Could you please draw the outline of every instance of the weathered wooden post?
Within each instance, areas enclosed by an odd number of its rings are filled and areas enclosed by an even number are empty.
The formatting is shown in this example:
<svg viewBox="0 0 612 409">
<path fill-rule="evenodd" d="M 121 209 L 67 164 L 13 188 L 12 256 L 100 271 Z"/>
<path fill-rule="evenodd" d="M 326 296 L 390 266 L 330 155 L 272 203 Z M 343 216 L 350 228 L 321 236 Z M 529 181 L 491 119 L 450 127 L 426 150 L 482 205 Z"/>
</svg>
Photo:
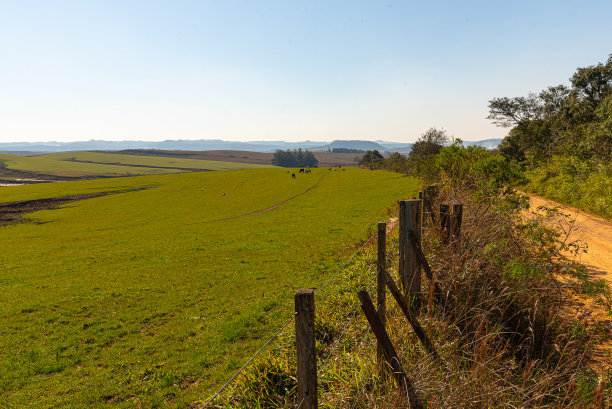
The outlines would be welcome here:
<svg viewBox="0 0 612 409">
<path fill-rule="evenodd" d="M 413 231 L 420 245 L 421 239 L 421 200 L 407 200 L 404 208 L 405 214 L 404 218 L 406 222 L 404 240 L 401 244 L 404 249 L 403 271 L 404 273 L 403 277 L 400 277 L 407 298 L 411 300 L 413 305 L 417 310 L 420 306 L 421 271 L 419 262 L 408 232 Z"/>
<path fill-rule="evenodd" d="M 406 231 L 406 216 L 405 212 L 406 200 L 399 200 L 399 216 L 398 214 L 399 221 L 399 258 L 398 273 L 400 278 L 400 282 L 404 291 L 405 289 L 404 285 L 405 281 L 405 267 L 404 263 L 405 255 L 405 248 L 404 244 L 407 240 Z"/>
<path fill-rule="evenodd" d="M 454 239 L 458 239 L 460 235 L 462 222 L 463 206 L 462 204 L 453 204 L 452 225 L 452 235 Z"/>
<path fill-rule="evenodd" d="M 450 238 L 451 226 L 451 221 L 450 206 L 447 204 L 440 204 L 439 208 L 440 210 L 440 231 L 443 244 L 447 244 Z"/>
<path fill-rule="evenodd" d="M 436 219 L 434 209 L 434 205 L 437 198 L 439 194 L 439 187 L 435 185 L 427 186 L 420 197 L 423 201 L 423 212 L 424 214 L 423 221 L 424 224 L 427 220 L 427 212 L 430 216 L 434 227 L 436 224 Z"/>
<path fill-rule="evenodd" d="M 378 222 L 378 248 L 377 271 L 377 313 L 384 328 L 386 321 L 386 244 L 386 222 Z M 383 366 L 384 353 L 382 345 L 378 343 L 377 352 L 379 367 Z"/>
<path fill-rule="evenodd" d="M 296 341 L 297 365 L 297 378 L 298 402 L 301 402 L 301 408 L 306 409 L 316 409 L 318 404 L 317 401 L 317 367 L 315 345 L 315 314 L 314 289 L 302 289 L 295 292 L 295 309 L 296 315 L 295 319 Z"/>
</svg>

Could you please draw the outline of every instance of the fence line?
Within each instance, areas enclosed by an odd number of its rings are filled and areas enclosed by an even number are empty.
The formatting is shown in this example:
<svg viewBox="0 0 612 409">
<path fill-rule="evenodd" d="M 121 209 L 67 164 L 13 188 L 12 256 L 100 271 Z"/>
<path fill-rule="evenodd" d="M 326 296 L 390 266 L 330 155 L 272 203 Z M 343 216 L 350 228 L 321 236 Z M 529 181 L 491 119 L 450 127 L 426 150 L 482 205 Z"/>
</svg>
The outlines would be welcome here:
<svg viewBox="0 0 612 409">
<path fill-rule="evenodd" d="M 399 277 L 406 295 L 401 294 L 394 281 L 386 271 L 386 266 L 381 264 L 386 258 L 386 245 L 384 238 L 379 237 L 377 273 L 373 278 L 379 280 L 378 297 L 386 297 L 381 287 L 384 280 L 391 291 L 398 305 L 427 352 L 440 364 L 445 365 L 437 353 L 433 344 L 425 331 L 413 315 L 420 309 L 420 278 L 422 268 L 430 282 L 430 287 L 436 290 L 436 301 L 446 308 L 452 297 L 450 293 L 445 296 L 436 282 L 420 244 L 421 230 L 426 219 L 420 217 L 426 209 L 421 200 L 404 200 L 400 203 L 399 218 Z M 384 305 L 379 299 L 379 311 L 377 311 L 367 290 L 362 288 L 357 294 L 371 330 L 377 338 L 378 350 L 384 351 L 384 360 L 392 369 L 392 373 L 401 387 L 405 389 L 410 406 L 418 409 L 424 407 L 409 377 L 403 369 L 398 356 L 385 328 Z M 306 408 L 316 408 L 318 403 L 317 379 L 321 368 L 317 369 L 314 334 L 313 329 L 296 326 L 296 338 L 309 340 L 302 343 L 302 348 L 298 350 L 297 375 L 298 395 L 307 397 Z M 450 215 L 451 233 L 454 248 L 459 237 L 463 212 L 462 204 L 454 204 Z M 430 186 L 427 190 L 437 193 L 427 195 L 429 200 L 428 207 L 432 228 L 442 233 L 449 221 L 440 219 L 442 225 L 438 228 L 433 206 L 438 192 Z M 300 354 L 314 359 L 314 363 L 306 362 L 300 367 Z M 314 307 L 306 319 L 314 323 Z M 324 368 L 334 352 L 331 350 L 324 362 Z M 355 313 L 346 325 L 343 333 L 355 317 Z M 300 294 L 306 290 L 296 291 L 296 303 Z M 379 230 L 386 227 L 384 223 L 379 223 Z M 418 288 L 412 285 L 414 281 L 418 281 Z M 311 291 L 312 301 L 314 306 L 314 295 Z M 340 395 L 336 405 L 342 400 Z M 308 345 L 308 349 L 304 349 L 304 345 Z M 371 237 L 362 248 L 370 241 Z M 356 397 L 354 404 L 358 402 Z"/>
<path fill-rule="evenodd" d="M 207 408 L 249 365 L 252 361 L 258 357 L 272 341 L 276 339 L 289 324 L 295 319 L 297 312 L 296 312 L 281 326 L 273 336 L 266 341 L 262 346 L 221 388 L 217 390 L 213 396 L 202 406 L 202 409 Z M 335 279 L 338 275 L 357 255 L 360 252 L 371 242 L 373 238 L 377 236 L 377 233 L 374 233 L 336 270 L 333 274 L 323 285 L 313 293 L 316 295 L 321 292 L 331 281 Z M 396 211 L 390 218 L 395 217 L 399 211 Z M 303 403 L 303 399 L 300 405 Z"/>
</svg>

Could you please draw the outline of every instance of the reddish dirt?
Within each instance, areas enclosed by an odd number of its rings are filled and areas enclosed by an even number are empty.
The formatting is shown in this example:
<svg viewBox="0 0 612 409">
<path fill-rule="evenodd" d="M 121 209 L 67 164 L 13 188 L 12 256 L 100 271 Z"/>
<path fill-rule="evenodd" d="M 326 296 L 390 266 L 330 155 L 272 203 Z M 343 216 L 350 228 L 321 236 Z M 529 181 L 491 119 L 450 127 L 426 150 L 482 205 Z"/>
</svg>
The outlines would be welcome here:
<svg viewBox="0 0 612 409">
<path fill-rule="evenodd" d="M 588 245 L 587 252 L 576 256 L 565 254 L 570 258 L 584 264 L 591 277 L 605 279 L 612 286 L 612 222 L 608 220 L 592 215 L 575 208 L 530 194 L 530 202 L 532 211 L 536 210 L 538 206 L 558 207 L 561 212 L 570 216 L 570 220 L 575 221 L 568 235 L 568 241 L 580 240 Z M 588 300 L 578 300 L 576 315 L 583 317 L 587 317 L 589 322 L 599 324 L 607 330 L 608 336 L 607 340 L 598 346 L 596 368 L 612 368 L 612 342 L 610 337 L 612 333 L 612 318 L 603 306 L 593 304 Z M 568 229 L 567 222 L 563 228 Z"/>
</svg>

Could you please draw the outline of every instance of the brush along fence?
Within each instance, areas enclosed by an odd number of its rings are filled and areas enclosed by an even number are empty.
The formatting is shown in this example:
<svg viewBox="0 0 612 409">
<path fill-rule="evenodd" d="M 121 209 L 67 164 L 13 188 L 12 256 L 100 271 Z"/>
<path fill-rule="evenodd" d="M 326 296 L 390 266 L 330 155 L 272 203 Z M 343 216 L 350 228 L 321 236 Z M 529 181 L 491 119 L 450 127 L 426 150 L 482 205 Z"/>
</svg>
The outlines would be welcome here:
<svg viewBox="0 0 612 409">
<path fill-rule="evenodd" d="M 297 408 L 304 409 L 318 408 L 318 368 L 315 334 L 315 296 L 329 284 L 340 272 L 373 238 L 377 236 L 376 299 L 376 308 L 367 289 L 361 289 L 357 294 L 363 312 L 377 341 L 377 355 L 380 368 L 388 368 L 400 387 L 405 391 L 411 406 L 418 409 L 424 407 L 409 377 L 402 368 L 399 358 L 386 330 L 386 292 L 387 288 L 425 350 L 439 365 L 444 365 L 433 343 L 416 317 L 422 305 L 421 276 L 423 271 L 429 282 L 429 292 L 444 313 L 452 314 L 454 302 L 452 295 L 448 292 L 443 292 L 436 280 L 421 246 L 421 230 L 429 225 L 438 231 L 443 243 L 454 245 L 460 237 L 463 208 L 461 204 L 455 204 L 451 207 L 447 204 L 440 204 L 438 213 L 433 210 L 439 191 L 438 186 L 429 186 L 419 194 L 420 199 L 404 200 L 399 201 L 399 259 L 398 264 L 399 286 L 387 271 L 387 259 L 386 244 L 387 224 L 383 222 L 378 223 L 377 232 L 373 235 L 316 291 L 312 289 L 300 289 L 295 294 L 295 312 L 289 319 L 239 371 L 203 405 L 204 409 L 210 405 L 229 384 L 295 319 L 295 326 L 297 377 Z"/>
</svg>

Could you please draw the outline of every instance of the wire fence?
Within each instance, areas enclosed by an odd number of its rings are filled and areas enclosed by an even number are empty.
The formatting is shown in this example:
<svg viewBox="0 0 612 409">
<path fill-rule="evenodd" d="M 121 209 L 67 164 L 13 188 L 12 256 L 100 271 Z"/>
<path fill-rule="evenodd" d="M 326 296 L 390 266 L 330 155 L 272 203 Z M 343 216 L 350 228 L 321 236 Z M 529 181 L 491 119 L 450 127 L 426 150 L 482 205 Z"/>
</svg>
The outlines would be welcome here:
<svg viewBox="0 0 612 409">
<path fill-rule="evenodd" d="M 295 318 L 298 313 L 294 313 L 290 318 L 285 321 L 277 331 L 259 348 L 233 376 L 208 399 L 201 408 L 206 408 L 214 402 L 232 383 L 270 344 L 280 336 L 287 327 Z M 316 296 L 325 289 L 330 283 L 336 279 L 339 275 L 355 258 L 362 250 L 366 248 L 375 237 L 377 237 L 377 233 L 373 233 L 369 237 L 329 278 L 324 284 L 315 291 Z M 340 339 L 345 333 L 357 314 L 359 306 L 357 302 L 357 307 L 349 321 L 341 332 Z M 322 369 L 331 357 L 331 352 L 321 367 Z M 397 217 L 399 210 L 389 217 L 389 219 Z M 377 276 L 374 276 L 368 288 L 371 288 Z M 298 408 L 303 404 L 303 399 L 298 406 Z M 338 338 L 336 342 L 340 340 Z"/>
</svg>

